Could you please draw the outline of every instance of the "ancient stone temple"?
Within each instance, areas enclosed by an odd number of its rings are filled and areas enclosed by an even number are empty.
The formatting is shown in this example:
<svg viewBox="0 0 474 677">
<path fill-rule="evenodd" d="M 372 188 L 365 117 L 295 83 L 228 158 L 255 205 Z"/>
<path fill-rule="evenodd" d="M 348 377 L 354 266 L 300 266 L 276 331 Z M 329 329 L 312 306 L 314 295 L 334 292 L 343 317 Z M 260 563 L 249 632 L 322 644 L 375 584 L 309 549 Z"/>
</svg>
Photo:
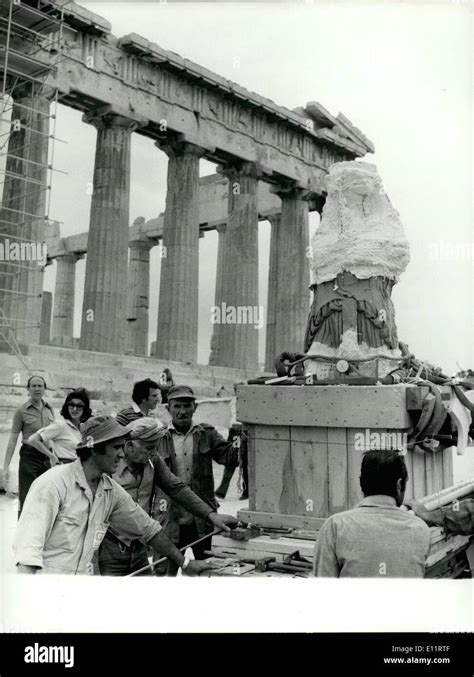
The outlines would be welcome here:
<svg viewBox="0 0 474 677">
<path fill-rule="evenodd" d="M 343 115 L 333 115 L 315 101 L 291 111 L 137 35 L 114 36 L 107 20 L 71 2 L 21 0 L 2 13 L 12 32 L 19 25 L 30 31 L 33 19 L 44 21 L 48 31 L 53 20 L 61 23 L 61 57 L 39 39 L 10 41 L 10 66 L 41 83 L 29 105 L 39 112 L 48 109 L 52 91 L 55 101 L 83 112 L 83 121 L 97 129 L 90 224 L 86 234 L 56 241 L 49 253 L 49 263 L 56 259 L 56 279 L 51 336 L 53 346 L 73 347 L 75 263 L 85 255 L 86 267 L 80 349 L 100 353 L 148 355 L 149 265 L 151 248 L 160 245 L 167 254 L 162 258 L 158 319 L 154 356 L 161 360 L 195 364 L 197 360 L 199 237 L 216 228 L 219 238 L 215 303 L 242 309 L 267 304 L 267 365 L 271 367 L 275 354 L 287 344 L 302 344 L 309 305 L 309 259 L 298 264 L 297 270 L 287 265 L 287 258 L 308 247 L 308 213 L 321 210 L 326 196 L 328 171 L 334 163 L 354 160 L 374 150 L 372 143 Z M 130 151 L 132 133 L 154 139 L 157 152 L 168 156 L 167 197 L 159 234 L 129 229 Z M 209 364 L 252 371 L 257 368 L 258 329 L 249 323 L 215 324 Z M 22 306 L 5 300 L 7 332 L 24 347 L 38 344 L 41 319 L 42 278 L 35 269 L 22 269 L 20 286 L 13 280 L 1 284 L 3 296 L 17 296 L 23 290 L 33 290 L 27 313 L 32 329 L 26 334 L 21 322 L 26 314 Z M 268 300 L 258 299 L 258 227 L 264 218 L 272 221 Z M 31 238 L 45 241 L 44 229 L 37 227 L 49 218 L 44 200 L 36 205 Z M 23 92 L 7 77 L 3 98 L 21 104 Z M 18 140 L 12 132 L 7 155 L 30 160 L 28 147 L 18 147 Z M 216 163 L 215 176 L 199 178 L 200 158 Z M 15 237 L 11 223 L 0 237 Z M 51 124 L 46 114 L 42 126 Z M 5 183 L 4 196 L 11 189 Z"/>
</svg>

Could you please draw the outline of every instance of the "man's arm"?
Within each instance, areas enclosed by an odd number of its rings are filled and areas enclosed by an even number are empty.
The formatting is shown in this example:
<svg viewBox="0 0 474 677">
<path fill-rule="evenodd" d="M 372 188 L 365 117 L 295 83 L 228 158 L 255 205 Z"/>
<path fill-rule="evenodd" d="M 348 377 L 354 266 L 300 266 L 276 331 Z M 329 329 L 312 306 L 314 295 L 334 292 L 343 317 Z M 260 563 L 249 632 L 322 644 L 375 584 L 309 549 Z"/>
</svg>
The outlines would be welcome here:
<svg viewBox="0 0 474 677">
<path fill-rule="evenodd" d="M 453 533 L 464 535 L 474 535 L 474 499 L 470 498 L 465 499 L 455 500 L 451 505 L 433 510 L 427 510 L 421 502 L 410 499 L 405 502 L 414 512 L 417 516 L 424 520 L 430 526 L 440 526 Z"/>
<path fill-rule="evenodd" d="M 334 521 L 330 518 L 328 518 L 319 532 L 315 546 L 313 570 L 314 575 L 318 577 L 334 577 L 338 578 L 340 573 L 340 569 L 335 550 L 336 538 Z"/>
<path fill-rule="evenodd" d="M 212 428 L 205 430 L 210 436 L 211 451 L 213 460 L 220 464 L 232 467 L 237 467 L 239 464 L 239 448 L 234 446 L 231 442 L 226 442 L 223 438 L 217 431 L 215 428 Z"/>
<path fill-rule="evenodd" d="M 43 554 L 44 546 L 48 539 L 59 511 L 60 503 L 59 491 L 55 485 L 40 478 L 31 487 L 26 498 L 16 530 L 13 546 L 19 573 L 34 573 L 43 567 Z"/>
<path fill-rule="evenodd" d="M 162 529 L 160 524 L 151 518 L 131 497 L 121 486 L 114 482 L 114 506 L 109 518 L 110 525 L 118 538 L 126 545 L 130 545 L 134 539 L 152 547 L 160 556 L 166 557 L 181 568 L 185 558 L 168 537 Z M 204 562 L 197 562 L 191 561 L 184 572 L 188 575 L 192 575 L 213 568 L 213 566 Z"/>
<path fill-rule="evenodd" d="M 220 515 L 216 512 L 196 494 L 175 475 L 169 470 L 166 464 L 158 454 L 154 457 L 155 475 L 155 485 L 162 489 L 167 495 L 193 515 L 209 520 L 217 527 L 229 532 L 230 530 L 227 524 L 237 523 L 236 518 L 226 515 Z"/>
</svg>

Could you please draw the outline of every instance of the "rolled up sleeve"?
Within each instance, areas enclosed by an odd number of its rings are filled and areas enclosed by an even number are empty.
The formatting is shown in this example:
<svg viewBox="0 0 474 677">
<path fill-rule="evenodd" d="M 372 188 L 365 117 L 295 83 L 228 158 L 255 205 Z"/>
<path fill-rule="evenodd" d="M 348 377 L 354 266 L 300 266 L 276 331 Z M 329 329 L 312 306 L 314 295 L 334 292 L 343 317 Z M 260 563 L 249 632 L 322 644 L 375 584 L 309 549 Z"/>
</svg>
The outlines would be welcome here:
<svg viewBox="0 0 474 677">
<path fill-rule="evenodd" d="M 35 433 L 39 435 L 46 446 L 62 434 L 62 429 L 60 423 L 54 422 L 44 427 L 39 430 Z"/>
<path fill-rule="evenodd" d="M 60 504 L 60 496 L 56 486 L 43 484 L 40 479 L 33 484 L 28 493 L 16 530 L 13 546 L 16 564 L 28 565 L 43 568 L 43 551 L 56 519 Z"/>
<path fill-rule="evenodd" d="M 474 499 L 469 498 L 455 501 L 452 506 L 441 509 L 444 516 L 446 530 L 457 534 L 468 535 L 474 535 Z"/>
<path fill-rule="evenodd" d="M 339 577 L 340 569 L 335 548 L 336 539 L 335 532 L 335 524 L 330 517 L 324 524 L 319 533 L 315 546 L 315 550 L 313 570 L 315 576 L 320 577 Z"/>
<path fill-rule="evenodd" d="M 130 546 L 133 540 L 138 540 L 146 545 L 155 535 L 161 531 L 161 525 L 150 517 L 131 497 L 122 487 L 117 484 L 114 487 L 114 505 L 109 518 L 110 526 L 115 534 L 125 545 Z"/>
</svg>

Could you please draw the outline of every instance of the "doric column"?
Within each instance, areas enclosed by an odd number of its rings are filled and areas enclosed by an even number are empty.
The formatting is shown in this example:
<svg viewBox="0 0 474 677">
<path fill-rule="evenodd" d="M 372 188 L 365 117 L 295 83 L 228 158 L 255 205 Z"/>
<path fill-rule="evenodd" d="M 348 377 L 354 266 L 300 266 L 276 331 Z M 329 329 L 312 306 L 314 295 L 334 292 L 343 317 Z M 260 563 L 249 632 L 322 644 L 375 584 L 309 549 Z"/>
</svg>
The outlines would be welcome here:
<svg viewBox="0 0 474 677">
<path fill-rule="evenodd" d="M 47 177 L 49 130 L 50 98 L 36 92 L 35 85 L 31 84 L 17 89 L 11 112 L 11 126 L 5 170 L 0 223 L 0 241 L 4 244 L 20 245 L 22 254 L 19 261 L 1 262 L 0 267 L 0 288 L 7 291 L 0 292 L 1 304 L 14 330 L 17 341 L 21 343 L 39 344 L 40 338 L 43 274 L 46 262 L 42 260 L 47 199 Z"/>
<path fill-rule="evenodd" d="M 74 307 L 75 293 L 75 282 L 76 262 L 83 257 L 73 253 L 66 253 L 56 257 L 56 274 L 54 298 L 52 328 L 52 344 L 68 347 L 73 347 L 73 342 Z"/>
<path fill-rule="evenodd" d="M 147 356 L 148 352 L 149 308 L 150 266 L 150 250 L 156 244 L 145 235 L 129 242 L 130 253 L 129 262 L 127 321 L 128 326 L 127 351 L 134 355 Z"/>
<path fill-rule="evenodd" d="M 52 307 L 52 293 L 48 291 L 43 291 L 42 296 L 41 319 L 40 344 L 43 345 L 49 345 L 51 338 L 51 329 Z"/>
<path fill-rule="evenodd" d="M 277 278 L 278 274 L 277 265 L 277 254 L 280 246 L 279 241 L 281 226 L 281 214 L 275 214 L 268 217 L 271 227 L 268 280 L 267 306 L 266 313 L 267 317 L 266 328 L 265 361 L 265 371 L 275 372 L 275 358 L 277 354 L 275 344 L 275 311 L 277 303 Z"/>
<path fill-rule="evenodd" d="M 258 324 L 263 322 L 262 314 L 263 310 L 258 305 L 258 211 L 257 204 L 258 182 L 261 174 L 253 164 L 246 163 L 237 167 L 229 167 L 220 169 L 229 179 L 227 228 L 224 244 L 222 307 L 219 317 L 215 318 L 222 323 L 215 348 L 220 365 L 248 370 L 256 370 L 258 366 Z"/>
<path fill-rule="evenodd" d="M 224 262 L 226 224 L 222 224 L 216 227 L 218 238 L 217 263 L 214 302 L 216 308 L 222 308 L 223 294 Z M 219 333 L 223 325 L 218 323 L 213 325 L 213 333 L 211 339 L 209 362 L 210 365 L 220 365 L 218 350 L 222 343 Z"/>
<path fill-rule="evenodd" d="M 158 321 L 156 348 L 156 357 L 165 360 L 191 362 L 197 362 L 198 320 L 199 249 L 199 160 L 205 152 L 202 148 L 185 142 L 157 142 L 158 147 L 168 154 L 167 192 L 163 231 L 163 244 L 166 254 L 161 263 Z"/>
<path fill-rule="evenodd" d="M 87 350 L 120 354 L 125 352 L 126 326 L 128 248 L 131 134 L 144 120 L 131 119 L 132 116 L 125 115 L 110 107 L 104 107 L 83 116 L 84 121 L 93 124 L 97 129 L 97 137 L 87 254 L 80 348 Z"/>
<path fill-rule="evenodd" d="M 275 356 L 284 351 L 302 351 L 306 324 L 310 306 L 310 297 L 309 288 L 310 280 L 308 251 L 309 241 L 308 202 L 312 194 L 296 188 L 275 190 L 282 200 L 281 220 L 278 230 L 276 253 L 276 270 L 274 274 L 276 281 L 276 301 L 274 305 L 275 338 L 274 351 Z"/>
</svg>

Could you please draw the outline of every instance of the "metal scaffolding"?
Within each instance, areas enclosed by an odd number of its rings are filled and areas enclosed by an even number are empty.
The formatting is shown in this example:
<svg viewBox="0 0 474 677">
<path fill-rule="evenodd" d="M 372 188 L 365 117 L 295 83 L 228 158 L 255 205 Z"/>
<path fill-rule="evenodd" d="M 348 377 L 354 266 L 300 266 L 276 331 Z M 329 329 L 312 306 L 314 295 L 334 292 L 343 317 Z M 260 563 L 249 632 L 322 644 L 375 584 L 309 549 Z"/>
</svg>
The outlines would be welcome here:
<svg viewBox="0 0 474 677">
<path fill-rule="evenodd" d="M 0 0 L 0 76 L 2 89 L 0 103 L 0 350 L 14 352 L 27 367 L 21 348 L 22 344 L 39 343 L 43 275 L 46 262 L 46 231 L 50 220 L 51 190 L 53 174 L 61 170 L 53 168 L 55 142 L 66 143 L 56 136 L 58 92 L 51 80 L 62 58 L 64 10 L 67 3 L 59 3 L 54 0 Z"/>
</svg>

